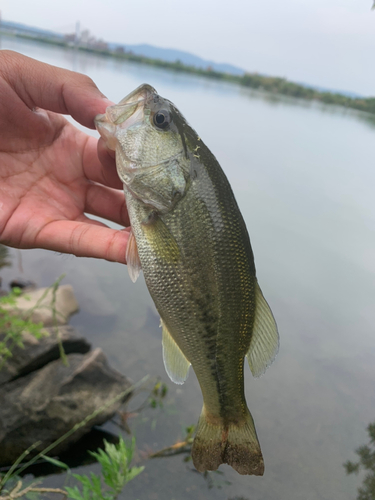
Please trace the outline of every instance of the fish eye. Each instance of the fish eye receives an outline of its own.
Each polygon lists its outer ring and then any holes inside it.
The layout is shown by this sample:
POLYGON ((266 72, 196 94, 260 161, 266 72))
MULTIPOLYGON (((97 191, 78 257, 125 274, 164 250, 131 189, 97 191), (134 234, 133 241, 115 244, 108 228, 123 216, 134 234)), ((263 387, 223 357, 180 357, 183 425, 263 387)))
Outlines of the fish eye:
POLYGON ((153 117, 153 121, 156 127, 160 129, 166 129, 170 123, 171 122, 171 118, 169 112, 166 110, 161 110, 156 113, 155 113, 153 117))

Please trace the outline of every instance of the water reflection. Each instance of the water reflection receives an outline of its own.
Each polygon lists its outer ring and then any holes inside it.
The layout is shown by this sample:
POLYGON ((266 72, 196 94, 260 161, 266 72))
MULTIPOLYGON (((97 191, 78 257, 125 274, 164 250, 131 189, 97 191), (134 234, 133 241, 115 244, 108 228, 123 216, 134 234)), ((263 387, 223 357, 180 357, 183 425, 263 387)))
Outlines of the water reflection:
POLYGON ((266 103, 274 106, 278 106, 282 105, 290 107, 298 107, 306 109, 315 109, 323 113, 356 119, 368 124, 371 128, 375 128, 375 115, 373 114, 333 105, 328 105, 323 103, 276 94, 256 89, 252 89, 239 87, 239 91, 242 96, 252 99, 259 99, 266 103))
POLYGON ((368 435, 370 439, 369 443, 358 448, 356 452, 359 458, 358 462, 347 461, 344 465, 347 474, 358 474, 361 472, 367 472, 362 482, 362 487, 358 488, 357 500, 375 500, 375 422, 369 424, 367 428, 368 435))

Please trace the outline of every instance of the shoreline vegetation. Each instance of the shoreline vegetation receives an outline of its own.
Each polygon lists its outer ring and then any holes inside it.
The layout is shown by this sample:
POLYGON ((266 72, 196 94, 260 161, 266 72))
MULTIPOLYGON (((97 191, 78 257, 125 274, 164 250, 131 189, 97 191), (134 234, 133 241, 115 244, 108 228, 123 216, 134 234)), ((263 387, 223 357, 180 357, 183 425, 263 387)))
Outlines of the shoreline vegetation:
POLYGON ((165 69, 197 75, 216 80, 234 83, 244 87, 286 96, 324 104, 340 106, 375 115, 375 97, 353 97, 339 93, 322 91, 289 81, 285 78, 266 76, 256 73, 246 73, 238 75, 216 71, 209 66, 205 69, 185 64, 180 61, 171 62, 135 54, 121 46, 111 49, 106 42, 94 40, 83 43, 75 41, 72 35, 57 37, 26 33, 12 32, 1 27, 0 33, 9 36, 13 36, 81 51, 153 66, 165 69))

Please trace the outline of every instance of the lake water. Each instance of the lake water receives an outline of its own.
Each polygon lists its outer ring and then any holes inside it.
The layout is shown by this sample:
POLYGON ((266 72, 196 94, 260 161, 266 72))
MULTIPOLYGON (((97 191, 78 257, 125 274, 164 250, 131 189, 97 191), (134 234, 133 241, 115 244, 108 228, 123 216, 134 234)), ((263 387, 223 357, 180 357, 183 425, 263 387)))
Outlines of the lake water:
MULTIPOLYGON (((209 489, 206 482, 181 456, 147 461, 142 475, 127 486, 120 498, 163 500, 192 499, 311 500, 352 500, 362 477, 346 476, 342 463, 356 459, 355 449, 368 441, 366 426, 375 419, 375 229, 375 171, 374 126, 362 115, 330 107, 321 107, 301 101, 277 98, 237 86, 155 68, 15 39, 1 37, 1 49, 12 49, 46 62, 88 74, 111 100, 117 102, 141 83, 148 82, 178 107, 217 157, 229 179, 250 233, 260 284, 277 320, 281 341, 280 351, 274 363, 260 379, 253 379, 249 369, 245 369, 246 397, 255 422, 265 461, 265 477, 240 476, 228 466, 221 466, 224 476, 212 475, 215 481, 232 483, 209 489)), ((25 277, 43 286, 50 285, 60 274, 66 273, 65 283, 72 283, 81 310, 71 321, 94 345, 102 347, 112 365, 135 381, 147 374, 160 376, 168 385, 169 391, 164 410, 151 411, 130 421, 139 450, 158 450, 182 438, 184 427, 197 422, 203 400, 193 372, 183 386, 175 386, 168 378, 163 368, 159 319, 142 277, 136 284, 131 283, 125 265, 61 255, 41 250, 23 250, 21 254, 25 277)), ((19 272, 16 267, 2 273, 5 282, 19 272)), ((62 476, 48 478, 46 485, 62 485, 62 476)), ((111 423, 106 429, 117 431, 111 423)))

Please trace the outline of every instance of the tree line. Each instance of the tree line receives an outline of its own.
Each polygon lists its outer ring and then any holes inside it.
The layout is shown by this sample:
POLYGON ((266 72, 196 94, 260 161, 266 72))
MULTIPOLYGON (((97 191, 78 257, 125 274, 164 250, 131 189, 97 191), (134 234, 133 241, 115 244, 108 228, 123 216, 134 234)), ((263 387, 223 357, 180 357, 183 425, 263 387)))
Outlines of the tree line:
MULTIPOLYGON (((283 95, 327 104, 331 104, 370 113, 375 115, 375 97, 353 97, 336 92, 319 91, 319 90, 289 81, 285 78, 265 76, 257 73, 246 73, 243 75, 236 75, 223 72, 217 71, 210 67, 204 69, 194 66, 185 64, 178 60, 173 62, 148 57, 134 54, 130 51, 126 51, 123 47, 119 47, 114 50, 109 49, 106 43, 102 48, 95 46, 79 45, 75 47, 79 50, 118 58, 138 63, 146 64, 163 68, 179 72, 183 72, 202 76, 217 80, 227 81, 238 84, 245 87, 266 91, 275 94, 283 95)), ((60 41, 52 40, 46 37, 40 37, 36 38, 40 41, 69 47, 71 44, 64 40, 60 41)), ((17 35, 26 38, 30 38, 26 35, 17 35)), ((34 35, 31 39, 36 40, 34 35)))
MULTIPOLYGON (((107 50, 100 52, 131 61, 155 66, 176 71, 199 75, 213 79, 236 83, 245 87, 262 90, 273 93, 298 98, 355 109, 361 111, 375 114, 375 97, 363 98, 353 97, 336 92, 320 91, 316 89, 289 81, 285 78, 264 76, 257 73, 246 73, 241 76, 217 71, 209 67, 205 69, 185 64, 178 60, 174 62, 170 62, 163 60, 146 57, 122 50, 112 51, 107 50)), ((91 49, 87 48, 83 50, 91 51, 91 49)))

